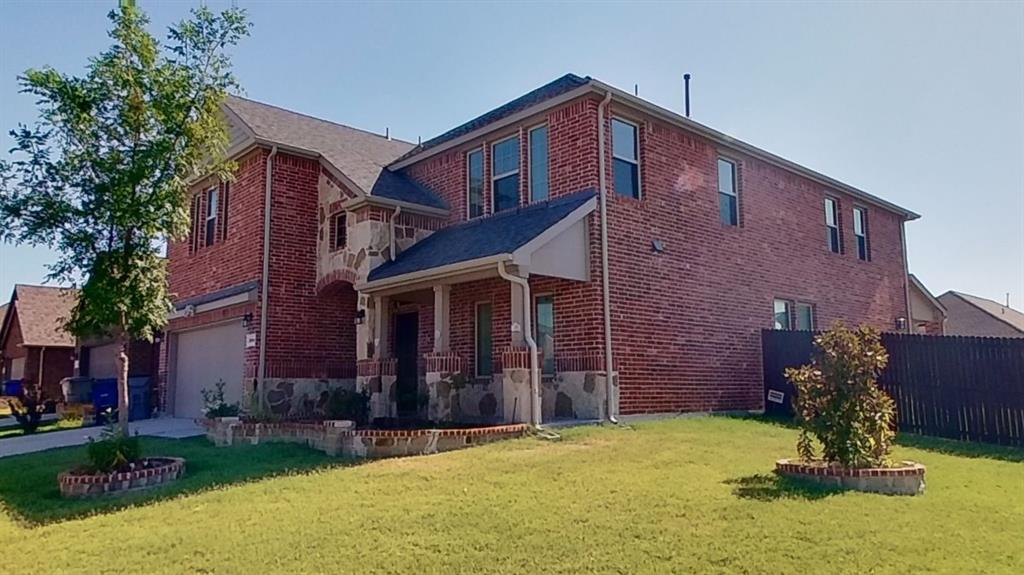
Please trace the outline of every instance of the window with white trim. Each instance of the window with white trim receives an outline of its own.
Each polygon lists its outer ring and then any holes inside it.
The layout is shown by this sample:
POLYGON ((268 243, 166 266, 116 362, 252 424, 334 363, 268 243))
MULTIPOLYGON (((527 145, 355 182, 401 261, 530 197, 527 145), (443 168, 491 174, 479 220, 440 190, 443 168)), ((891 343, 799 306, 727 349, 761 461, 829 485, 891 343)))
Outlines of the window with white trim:
POLYGON ((812 331, 815 329, 814 324, 814 309, 813 305, 808 303, 797 302, 794 304, 795 320, 794 329, 801 331, 812 331))
POLYGON ((548 125, 542 125, 529 130, 529 163, 530 197, 531 202, 549 199, 549 167, 548 144, 548 125))
POLYGON ((837 254, 842 253, 841 237, 839 216, 838 203, 836 199, 827 196, 824 201, 825 219, 827 234, 827 244, 830 251, 837 254))
POLYGON ((853 220, 854 232, 856 239, 859 259, 865 261, 870 261, 870 246, 868 236, 868 228, 867 211, 863 208, 855 207, 853 210, 853 220))
POLYGON ((492 204, 494 213, 518 207, 520 199, 520 144, 518 136, 514 136, 496 143, 492 147, 492 204))
POLYGON ((620 195, 640 199, 639 155, 638 125, 618 118, 613 118, 611 122, 612 128, 612 144, 614 191, 620 195))
POLYGON ((788 330, 791 328, 790 309, 790 302, 786 300, 776 299, 773 302, 774 317, 773 322, 773 329, 780 330, 788 330))
POLYGON ((718 174, 718 194, 721 223, 725 225, 737 226, 739 217, 738 208, 738 198, 737 171, 735 162, 724 158, 718 158, 717 164, 718 174))
POLYGON ((205 246, 210 246, 215 243, 217 226, 219 203, 219 189, 215 187, 207 191, 207 199, 205 229, 205 246))
POLYGON ((479 378, 490 377, 493 373, 493 348, 492 325, 492 304, 485 302, 476 304, 475 317, 475 375, 479 378))
POLYGON ((467 215, 470 219, 484 215, 484 159, 483 149, 478 149, 468 152, 467 158, 468 184, 467 215))

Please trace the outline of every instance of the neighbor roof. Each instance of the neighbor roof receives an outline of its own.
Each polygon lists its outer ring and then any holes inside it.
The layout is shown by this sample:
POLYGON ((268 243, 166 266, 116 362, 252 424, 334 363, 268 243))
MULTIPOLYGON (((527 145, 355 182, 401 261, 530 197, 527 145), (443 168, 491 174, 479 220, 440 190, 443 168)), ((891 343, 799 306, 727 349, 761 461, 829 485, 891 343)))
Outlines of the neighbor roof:
POLYGON ((17 284, 11 298, 9 314, 5 314, 1 334, 5 338, 10 319, 8 315, 17 314, 22 336, 22 346, 74 347, 76 342, 74 337, 64 329, 64 322, 69 318, 77 298, 77 290, 65 288, 17 284))
POLYGON ((948 296, 953 296, 957 297, 979 309, 994 318, 1013 327, 1024 334, 1024 313, 992 300, 960 292, 950 290, 938 297, 939 301, 948 296))
POLYGON ((396 260, 387 262, 372 270, 367 278, 370 282, 502 254, 510 254, 565 218, 595 196, 596 192, 590 189, 544 202, 539 202, 439 230, 402 252, 396 260))
POLYGON ((403 175, 389 171, 385 167, 414 147, 411 143, 388 138, 380 135, 236 96, 228 96, 225 107, 244 124, 258 141, 286 146, 319 155, 366 194, 441 209, 447 208, 445 202, 432 192, 403 175))

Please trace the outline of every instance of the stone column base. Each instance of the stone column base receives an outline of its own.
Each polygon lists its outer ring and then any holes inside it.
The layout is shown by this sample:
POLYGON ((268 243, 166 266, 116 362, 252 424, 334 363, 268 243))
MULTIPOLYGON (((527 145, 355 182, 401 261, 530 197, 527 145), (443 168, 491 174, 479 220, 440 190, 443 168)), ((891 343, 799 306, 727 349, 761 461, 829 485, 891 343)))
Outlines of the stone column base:
MULTIPOLYGON (((557 373, 554 377, 545 379, 542 386, 542 409, 544 420, 565 419, 604 420, 607 416, 607 385, 604 371, 572 371, 557 373)), ((619 373, 615 372, 612 376, 617 380, 619 373)), ((613 388, 617 398, 617 384, 613 388)))
POLYGON ((359 360, 357 364, 357 375, 355 385, 357 392, 369 392, 370 398, 370 419, 383 418, 392 418, 397 416, 396 390, 395 385, 397 379, 396 370, 397 359, 393 358, 359 360))
POLYGON ((424 355, 425 369, 425 382, 429 399, 427 409, 427 419, 436 422, 447 422, 459 420, 461 414, 459 399, 459 392, 466 384, 466 378, 464 374, 464 362, 460 355, 452 353, 432 353, 424 355))
MULTIPOLYGON (((522 423, 531 421, 532 404, 529 352, 527 348, 512 348, 505 349, 501 356, 502 368, 502 400, 504 421, 511 423, 522 423)), ((542 358, 539 352, 537 366, 542 365, 542 358)))

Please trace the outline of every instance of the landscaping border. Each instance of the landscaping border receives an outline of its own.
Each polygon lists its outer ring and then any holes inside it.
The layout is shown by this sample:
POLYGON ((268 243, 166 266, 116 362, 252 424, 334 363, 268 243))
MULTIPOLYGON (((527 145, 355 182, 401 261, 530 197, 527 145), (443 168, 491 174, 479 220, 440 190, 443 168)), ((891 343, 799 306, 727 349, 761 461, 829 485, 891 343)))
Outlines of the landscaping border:
POLYGON ((73 471, 64 472, 58 475, 58 481, 62 497, 73 498, 87 497, 126 492, 130 490, 141 490, 166 484, 176 480, 184 474, 186 461, 182 458, 170 457, 150 457, 147 461, 162 461, 160 466, 127 471, 104 474, 85 473, 73 471))
POLYGON ((332 456, 345 456, 363 458, 381 458, 439 453, 506 439, 524 437, 529 427, 524 424, 501 425, 469 428, 393 430, 361 430, 339 425, 333 421, 314 423, 293 422, 261 423, 239 421, 235 418, 198 420, 206 431, 207 438, 217 446, 227 446, 241 444, 255 445, 270 442, 301 443, 332 456))
POLYGON ((807 480, 823 485, 866 492, 900 495, 921 495, 925 489, 924 477, 926 469, 924 465, 909 461, 902 461, 902 466, 883 468, 849 468, 821 463, 810 463, 795 459, 781 459, 776 462, 776 473, 783 476, 807 480))

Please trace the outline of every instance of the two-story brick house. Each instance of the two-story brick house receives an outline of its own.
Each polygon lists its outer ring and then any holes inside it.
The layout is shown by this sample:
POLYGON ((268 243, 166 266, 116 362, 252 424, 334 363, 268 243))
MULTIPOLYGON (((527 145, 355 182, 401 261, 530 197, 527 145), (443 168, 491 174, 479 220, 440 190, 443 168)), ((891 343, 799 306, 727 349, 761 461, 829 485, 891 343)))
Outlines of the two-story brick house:
POLYGON ((255 393, 277 412, 295 415, 318 410, 332 386, 352 386, 370 393, 374 416, 542 422, 561 417, 596 418, 638 413, 762 408, 759 329, 809 329, 841 319, 892 330, 907 325, 908 297, 903 225, 916 214, 590 78, 568 75, 417 146, 234 97, 224 106, 240 171, 233 183, 202 182, 195 187, 193 236, 169 247, 171 291, 177 295, 162 363, 162 404, 168 413, 196 415, 199 389, 223 378, 232 398, 255 393))

